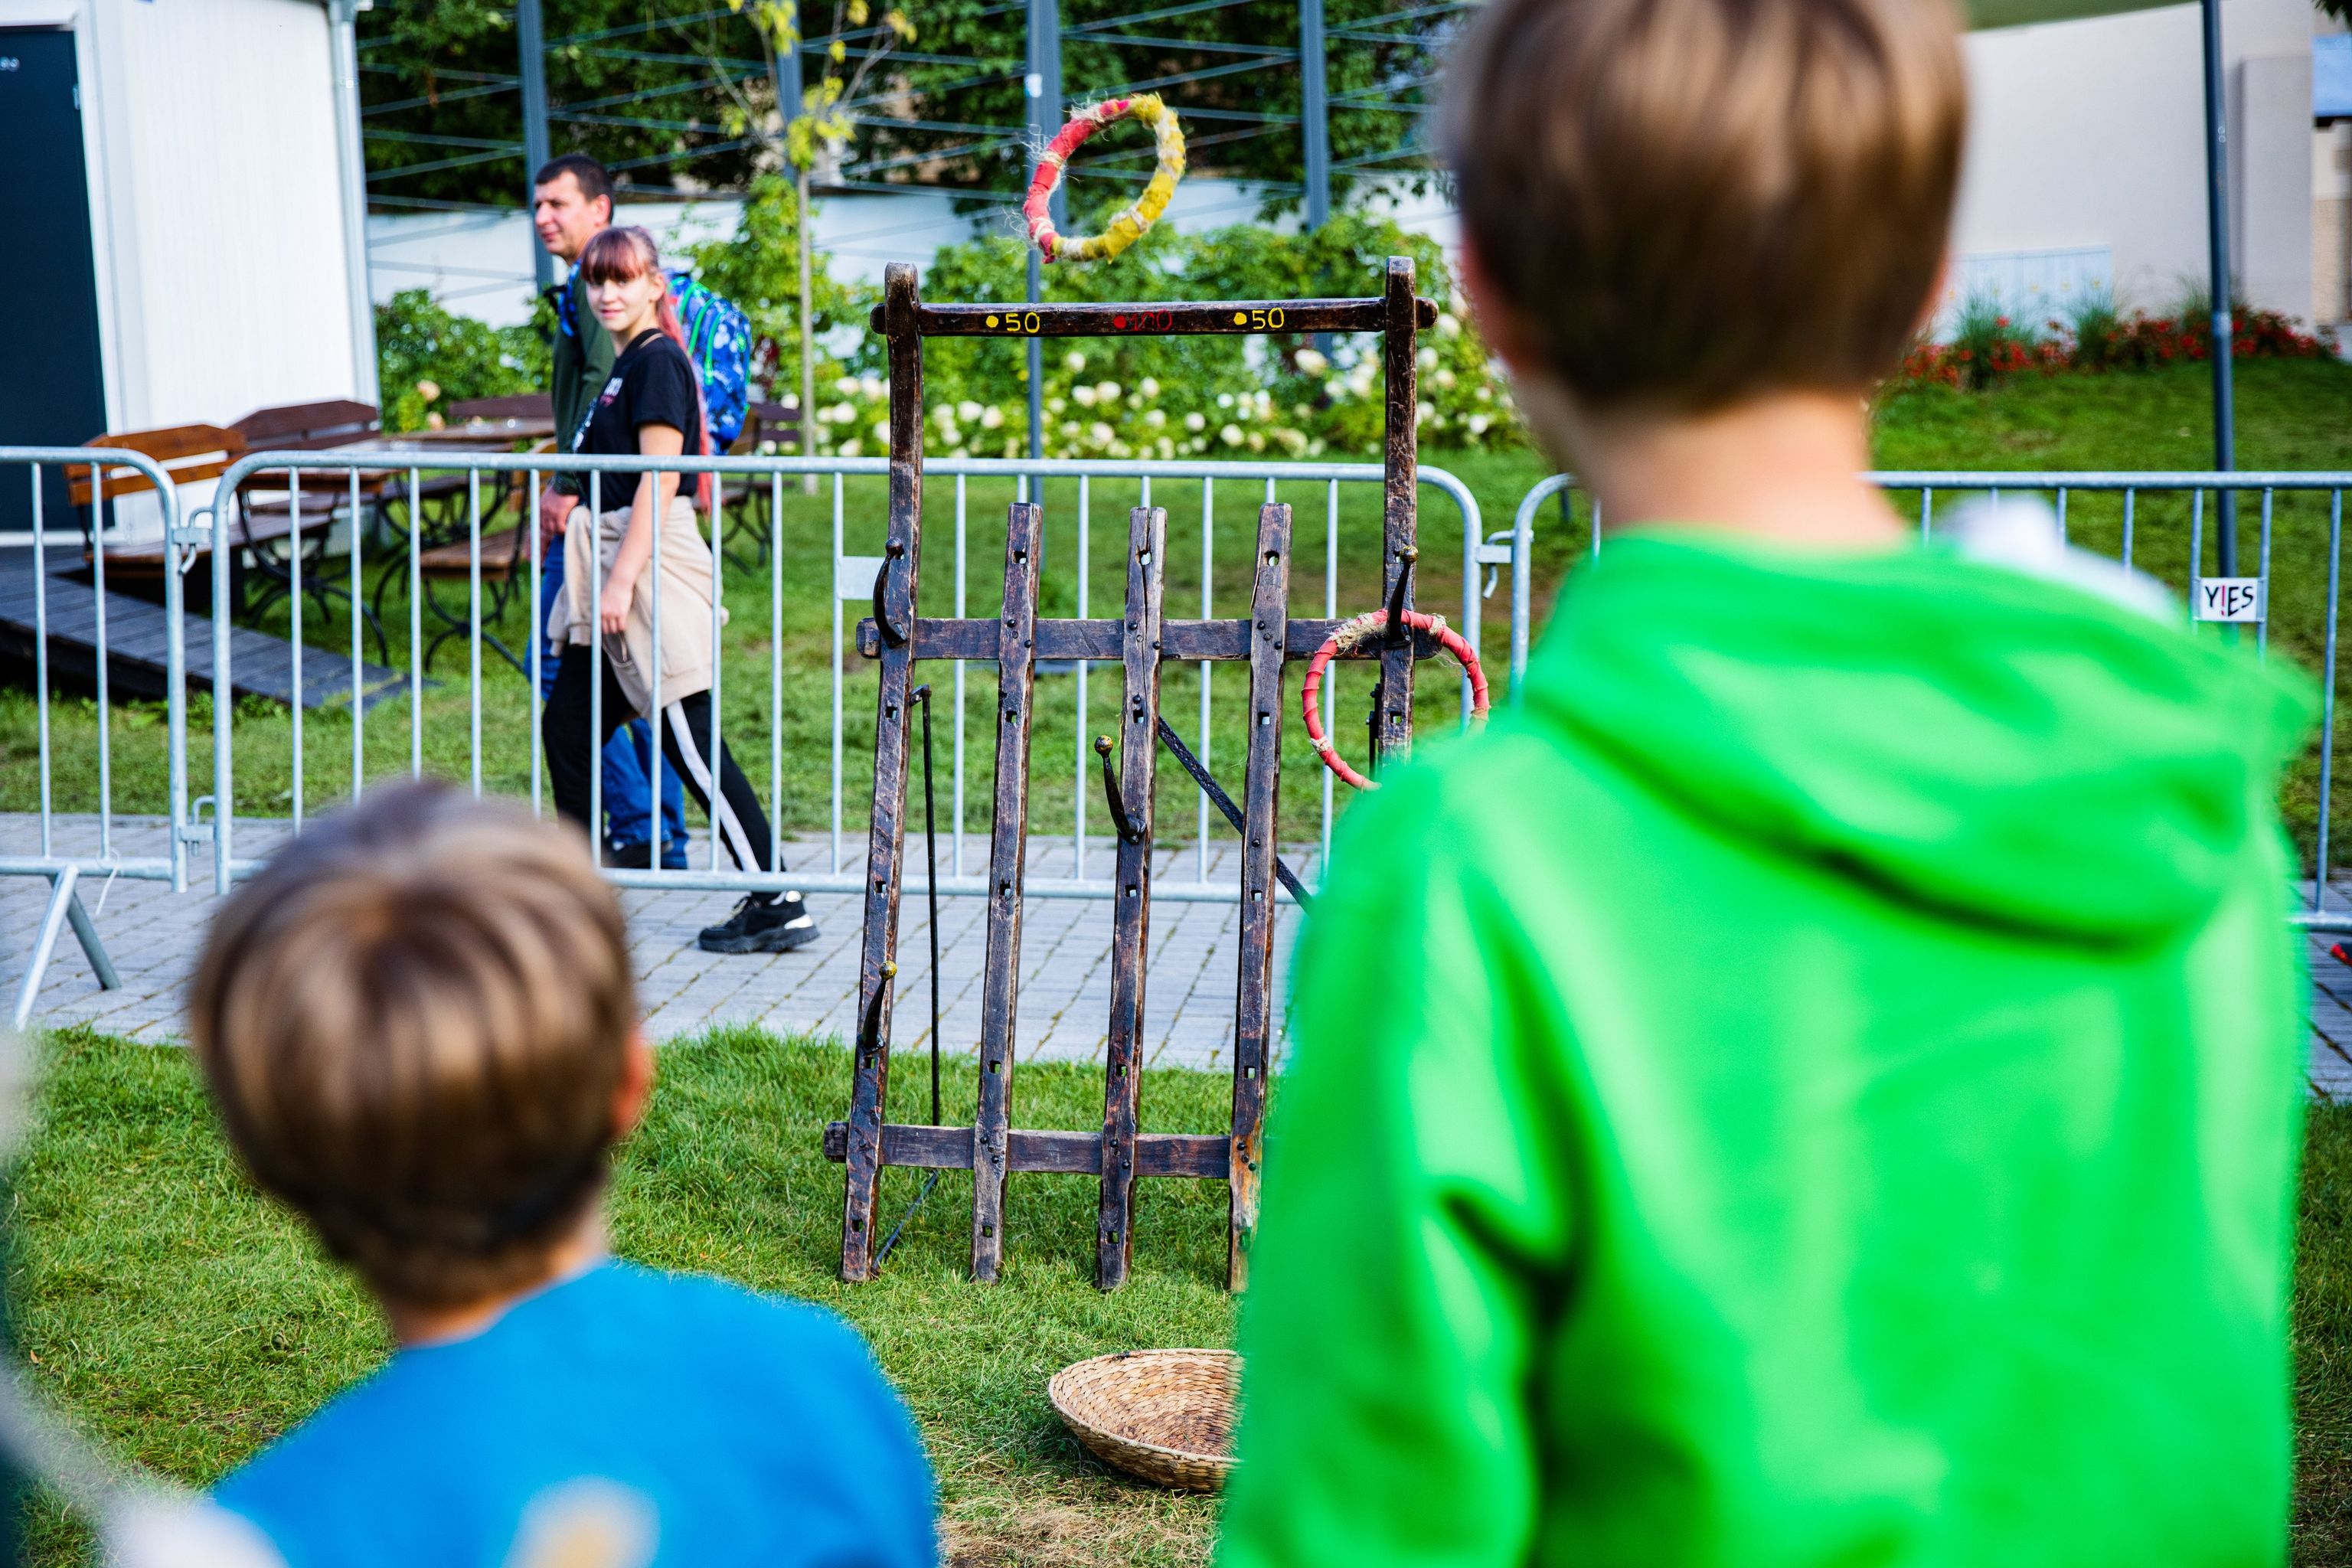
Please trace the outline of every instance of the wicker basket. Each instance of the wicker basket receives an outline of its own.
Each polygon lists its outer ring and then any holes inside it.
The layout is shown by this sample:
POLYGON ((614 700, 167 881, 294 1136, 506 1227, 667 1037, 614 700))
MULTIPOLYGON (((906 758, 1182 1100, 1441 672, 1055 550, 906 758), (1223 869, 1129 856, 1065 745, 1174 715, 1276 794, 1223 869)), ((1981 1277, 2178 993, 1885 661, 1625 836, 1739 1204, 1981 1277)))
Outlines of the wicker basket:
POLYGON ((1241 1366, 1238 1355, 1221 1350, 1172 1349, 1119 1352, 1066 1366, 1051 1379, 1047 1392, 1054 1407, 1078 1439, 1103 1461, 1154 1483, 1181 1490, 1217 1490, 1234 1464, 1231 1450, 1241 1366))

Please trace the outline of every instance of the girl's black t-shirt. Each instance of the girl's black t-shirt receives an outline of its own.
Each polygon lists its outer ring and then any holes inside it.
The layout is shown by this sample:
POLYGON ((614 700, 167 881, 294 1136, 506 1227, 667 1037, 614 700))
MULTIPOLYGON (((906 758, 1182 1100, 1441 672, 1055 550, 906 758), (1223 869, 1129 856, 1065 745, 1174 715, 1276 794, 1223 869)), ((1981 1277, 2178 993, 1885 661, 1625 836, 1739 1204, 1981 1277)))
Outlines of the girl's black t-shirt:
POLYGON ((617 356, 609 379, 593 402, 572 446, 575 452, 593 455, 635 455, 639 452, 638 427, 650 423, 670 426, 683 431, 685 454, 700 454, 702 433, 695 370, 684 349, 661 331, 648 329, 617 356))

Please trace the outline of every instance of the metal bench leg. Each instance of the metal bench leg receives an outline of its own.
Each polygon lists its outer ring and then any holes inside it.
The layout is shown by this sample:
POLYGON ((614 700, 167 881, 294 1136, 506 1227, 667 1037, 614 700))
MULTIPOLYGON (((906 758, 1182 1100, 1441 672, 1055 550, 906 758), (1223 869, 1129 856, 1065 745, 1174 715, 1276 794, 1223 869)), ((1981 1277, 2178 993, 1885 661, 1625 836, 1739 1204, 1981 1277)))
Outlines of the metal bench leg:
POLYGON ((29 963, 20 984, 12 1015, 12 1026, 20 1031, 27 1025, 47 968, 62 929, 70 921, 104 988, 118 988, 119 982, 94 927, 77 896, 78 868, 67 867, 54 876, 52 895, 37 932, 29 963))

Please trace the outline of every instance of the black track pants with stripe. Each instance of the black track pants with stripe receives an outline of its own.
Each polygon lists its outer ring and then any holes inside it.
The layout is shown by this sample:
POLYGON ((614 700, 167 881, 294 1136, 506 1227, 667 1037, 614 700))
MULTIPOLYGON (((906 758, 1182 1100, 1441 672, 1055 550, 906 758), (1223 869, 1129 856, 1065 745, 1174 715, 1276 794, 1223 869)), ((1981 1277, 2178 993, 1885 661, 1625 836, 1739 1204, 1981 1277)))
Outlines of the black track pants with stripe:
MULTIPOLYGON (((591 779, 605 740, 635 714, 599 649, 575 645, 565 647, 555 683, 542 712, 542 735, 551 791, 558 812, 590 833, 591 779), (602 736, 592 736, 590 681, 597 671, 603 675, 602 736)), ((718 821, 722 843, 739 868, 763 871, 782 862, 758 796, 722 742, 719 756, 718 821)), ((710 703, 708 692, 698 692, 666 707, 656 721, 664 753, 690 795, 709 814, 711 809, 709 763, 710 703)))

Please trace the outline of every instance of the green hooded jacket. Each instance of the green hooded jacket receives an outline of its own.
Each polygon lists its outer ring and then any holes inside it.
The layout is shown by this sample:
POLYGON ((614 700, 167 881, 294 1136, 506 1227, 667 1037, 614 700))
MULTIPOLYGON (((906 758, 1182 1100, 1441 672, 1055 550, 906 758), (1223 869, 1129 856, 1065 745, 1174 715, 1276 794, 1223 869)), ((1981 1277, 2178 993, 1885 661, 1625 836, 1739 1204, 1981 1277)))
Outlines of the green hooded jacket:
POLYGON ((2290 1455, 2285 1303, 2300 1111, 2303 991, 2274 791, 2314 709, 2300 672, 2075 588, 1924 548, 1824 557, 1676 530, 1626 535, 1573 574, 1515 707, 1473 740, 1437 746, 1349 811, 1296 954, 1292 1059, 1273 1108, 1265 1207, 1244 1314, 1243 1457, 1225 1513, 1223 1568, 1603 1568, 2268 1564, 2284 1556, 2290 1455))

